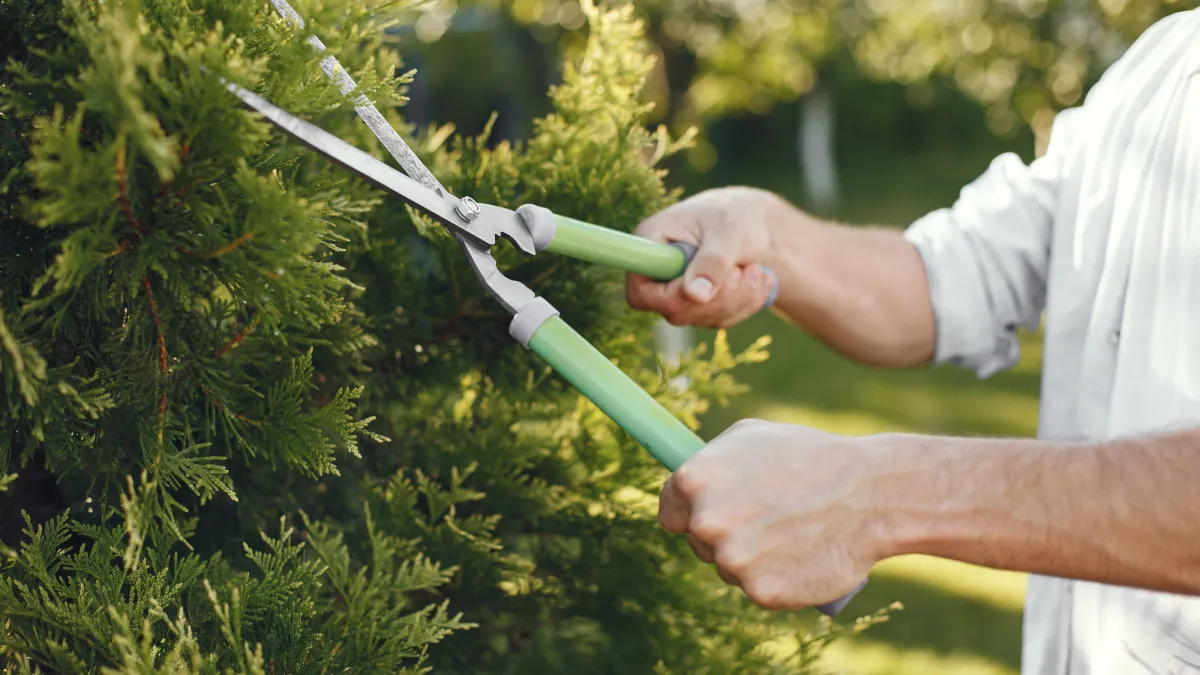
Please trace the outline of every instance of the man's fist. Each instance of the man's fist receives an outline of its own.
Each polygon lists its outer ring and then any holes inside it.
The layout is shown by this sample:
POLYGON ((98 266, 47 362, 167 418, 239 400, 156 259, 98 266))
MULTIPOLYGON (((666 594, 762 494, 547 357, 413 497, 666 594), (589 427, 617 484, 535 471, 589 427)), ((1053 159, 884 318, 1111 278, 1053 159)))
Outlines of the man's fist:
POLYGON ((887 465, 888 447, 876 437, 843 437, 800 426, 749 420, 733 425, 682 466, 667 480, 660 497, 659 520, 666 530, 687 535, 692 548, 702 560, 716 564, 719 574, 727 583, 741 587, 754 602, 768 609, 797 609, 833 601, 856 588, 875 562, 887 556, 880 510, 873 496, 879 488, 890 493, 889 481, 877 470, 887 465))
POLYGON ((665 284, 633 273, 627 277, 626 294, 628 303, 634 308, 660 314, 672 324, 725 328, 738 323, 761 310, 777 281, 761 267, 773 248, 768 224, 772 212, 782 205, 782 200, 768 192, 751 188, 733 187, 706 191, 661 211, 640 224, 634 233, 652 240, 693 244, 698 250, 683 276, 665 284))

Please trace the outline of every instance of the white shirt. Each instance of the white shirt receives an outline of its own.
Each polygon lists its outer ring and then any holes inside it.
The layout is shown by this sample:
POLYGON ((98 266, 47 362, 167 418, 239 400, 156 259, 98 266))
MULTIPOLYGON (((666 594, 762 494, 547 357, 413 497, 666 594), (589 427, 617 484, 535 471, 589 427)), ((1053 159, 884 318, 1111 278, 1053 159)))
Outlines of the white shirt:
MULTIPOLYGON (((1200 424, 1200 9, 1171 15, 1152 26, 1102 77, 1081 106, 1058 114, 1045 155, 1026 165, 1014 155, 999 156, 981 176, 966 187, 952 207, 930 213, 911 225, 905 234, 921 251, 929 277, 937 327, 936 361, 959 364, 985 377, 1012 366, 1018 358, 1017 326, 1036 329, 1044 315, 1045 339, 1038 437, 1053 440, 1096 440, 1200 424)), ((1111 675, 1200 673, 1200 599, 1033 575, 1029 583, 1025 608, 1022 675, 1111 675)))

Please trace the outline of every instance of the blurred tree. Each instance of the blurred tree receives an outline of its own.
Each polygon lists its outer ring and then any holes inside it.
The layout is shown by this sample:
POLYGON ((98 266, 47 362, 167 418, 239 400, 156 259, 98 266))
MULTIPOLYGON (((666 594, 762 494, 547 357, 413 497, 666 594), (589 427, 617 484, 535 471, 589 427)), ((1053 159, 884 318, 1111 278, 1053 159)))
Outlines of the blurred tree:
MULTIPOLYGON (((663 63, 652 97, 664 108, 658 113, 680 128, 736 113, 762 114, 777 103, 796 100, 811 90, 825 62, 845 51, 868 77, 924 88, 932 79, 944 79, 986 108, 989 129, 1004 136, 1027 124, 1043 139, 1057 110, 1077 104, 1091 83, 1151 23, 1171 13, 1196 7, 1196 0, 752 0, 638 0, 634 3, 651 24, 650 36, 663 63)), ((582 25, 578 0, 433 0, 421 9, 447 26, 459 7, 484 7, 504 12, 548 42, 561 37, 569 51, 579 40, 569 34, 582 25)))
POLYGON ((989 127, 998 134, 1009 133, 1022 123, 1032 126, 1040 144, 1044 144, 1056 111, 1079 103, 1089 86, 1150 24, 1171 13, 1196 7, 1195 0, 960 0, 953 2, 907 2, 903 0, 864 0, 847 33, 856 60, 869 75, 917 85, 936 75, 947 78, 987 108, 989 127))

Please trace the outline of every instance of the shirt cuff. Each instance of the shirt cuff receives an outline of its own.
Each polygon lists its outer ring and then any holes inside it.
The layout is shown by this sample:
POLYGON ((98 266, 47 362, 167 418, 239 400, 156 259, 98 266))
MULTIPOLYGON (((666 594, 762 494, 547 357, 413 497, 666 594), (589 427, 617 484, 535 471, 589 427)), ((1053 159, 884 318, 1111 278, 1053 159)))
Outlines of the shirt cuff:
POLYGON ((948 208, 930 213, 914 222, 905 231, 904 238, 916 247, 924 263, 935 321, 936 339, 933 364, 949 363, 973 371, 980 380, 1015 366, 1020 356, 1020 347, 1015 325, 998 326, 989 309, 986 284, 980 265, 976 264, 976 252, 972 250, 971 239, 955 226, 948 208))

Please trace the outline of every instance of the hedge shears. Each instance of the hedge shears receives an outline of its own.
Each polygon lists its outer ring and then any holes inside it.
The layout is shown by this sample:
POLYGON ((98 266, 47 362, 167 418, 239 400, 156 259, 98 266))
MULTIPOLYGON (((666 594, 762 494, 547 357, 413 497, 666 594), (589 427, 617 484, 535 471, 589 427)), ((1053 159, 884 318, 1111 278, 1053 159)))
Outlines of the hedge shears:
MULTIPOLYGON (((354 99, 357 112, 409 175, 406 175, 330 133, 279 108, 255 93, 226 81, 226 87, 254 111, 309 148, 392 195, 441 224, 456 239, 483 287, 513 316, 509 329, 511 336, 541 358, 672 472, 707 444, 564 321, 552 304, 523 284, 503 275, 490 251, 501 237, 527 256, 546 251, 666 281, 681 276, 696 249, 688 243, 664 243, 569 218, 530 203, 513 210, 450 194, 437 180, 364 96, 354 99)), ((320 66, 345 95, 357 87, 333 56, 326 56, 320 66)), ((817 608, 825 615, 835 616, 858 590, 817 608)), ((271 0, 281 15, 302 26, 299 16, 282 0, 271 0)), ((321 52, 324 47, 314 35, 307 40, 321 52)), ((777 286, 765 304, 769 307, 777 294, 777 286)))

